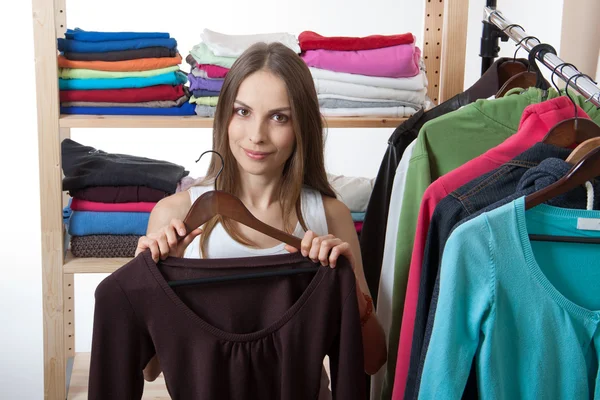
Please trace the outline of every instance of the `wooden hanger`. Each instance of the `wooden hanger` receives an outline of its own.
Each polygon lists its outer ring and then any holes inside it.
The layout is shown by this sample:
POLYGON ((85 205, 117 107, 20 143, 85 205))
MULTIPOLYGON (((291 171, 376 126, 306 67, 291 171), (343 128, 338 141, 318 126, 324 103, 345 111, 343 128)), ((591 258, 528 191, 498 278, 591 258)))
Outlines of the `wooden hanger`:
MULTIPOLYGON (((590 119, 584 119, 578 118, 578 109, 576 103, 570 95, 568 90, 571 79, 576 83, 577 78, 584 76, 595 82, 586 74, 580 73, 570 77, 565 88, 565 92, 573 104, 575 112, 574 113, 575 117, 561 121, 551 128, 542 141, 544 143, 566 148, 585 142, 587 140, 600 136, 600 126, 590 119)), ((553 80, 554 72, 553 70, 552 83, 557 87, 553 80)))
MULTIPOLYGON (((215 216, 219 215, 231 219, 278 240, 300 250, 301 246, 301 239, 264 223, 253 216, 240 199, 227 192, 219 190, 213 190, 205 193, 195 200, 183 221, 188 233, 203 225, 215 216)), ((171 287, 205 283, 223 282, 235 280, 251 279, 274 276, 285 276, 317 271, 320 267, 316 267, 285 269, 273 271, 225 276, 174 281, 167 282, 171 287)), ((203 153, 197 161, 205 154, 209 152, 215 153, 221 158, 222 166, 215 179, 215 187, 217 187, 217 180, 223 169, 224 165, 222 156, 216 151, 210 150, 203 153)))
POLYGON ((596 148, 600 147, 600 137, 596 137, 587 140, 578 145, 570 154, 566 160, 569 164, 576 165, 583 160, 588 153, 592 150, 596 148))
MULTIPOLYGON (((535 59, 538 53, 543 52, 549 52, 556 54, 555 49, 550 45, 540 43, 532 48, 528 56, 529 64, 529 69, 526 71, 518 73, 506 81, 497 93, 496 98, 502 97, 509 91, 515 88, 521 88, 526 89, 530 87, 537 87, 541 89, 547 89, 549 86, 548 82, 544 79, 539 68, 536 63, 535 59)), ((522 41, 534 38, 539 41, 538 39, 532 36, 529 36, 522 39, 516 46, 519 46, 522 41)), ((520 48, 517 48, 514 57, 516 60, 516 54, 520 48)))
POLYGON ((600 176, 600 147, 595 147, 590 151, 561 179, 545 188, 526 196, 525 201, 525 206, 526 210, 530 209, 555 197, 568 192, 600 176))
MULTIPOLYGON (((600 127, 590 120, 577 118, 577 108, 573 98, 569 95, 568 90, 571 79, 588 75, 582 74, 577 74, 568 79, 565 91, 575 107, 575 117, 562 122, 553 127, 543 142, 568 147, 576 143, 580 144, 571 153, 567 159, 568 162, 574 165, 567 175, 548 187, 528 195, 525 199, 525 210, 529 209, 576 188, 600 176, 600 127)), ((537 241, 566 242, 588 244, 600 244, 600 238, 541 235, 531 234, 528 238, 537 241)), ((552 76, 552 83, 556 85, 552 76)))

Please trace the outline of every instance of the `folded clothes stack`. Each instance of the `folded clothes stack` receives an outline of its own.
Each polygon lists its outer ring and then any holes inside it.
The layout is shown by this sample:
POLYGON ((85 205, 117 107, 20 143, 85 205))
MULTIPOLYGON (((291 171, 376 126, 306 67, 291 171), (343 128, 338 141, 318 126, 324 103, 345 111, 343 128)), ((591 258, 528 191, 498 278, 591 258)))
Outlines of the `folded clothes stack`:
POLYGON ((248 35, 229 35, 205 29, 200 34, 202 41, 193 47, 186 59, 191 68, 191 73, 187 75, 190 82, 190 89, 193 95, 190 100, 190 104, 195 104, 195 110, 197 115, 205 117, 214 117, 216 107, 225 76, 237 58, 252 45, 258 42, 263 42, 267 43, 278 42, 282 43, 299 54, 300 50, 296 36, 288 33, 268 33, 248 35))
POLYGON ((87 146, 82 145, 70 139, 65 139, 61 144, 62 155, 63 181, 63 190, 68 191, 72 198, 69 205, 63 210, 63 218, 71 239, 71 251, 75 257, 133 257, 139 237, 146 234, 150 212, 159 200, 175 192, 179 181, 189 173, 183 167, 169 162, 130 155, 109 153, 87 146))
POLYGON ((61 113, 66 114, 121 115, 194 115, 194 107, 188 103, 189 93, 184 85, 187 81, 187 76, 178 68, 183 59, 177 50, 177 41, 167 33, 155 32, 92 32, 77 28, 67 30, 64 38, 58 38, 58 48, 61 53, 58 57, 61 113))
POLYGON ((364 37, 325 37, 311 31, 304 31, 298 36, 303 58, 312 73, 319 100, 322 115, 331 117, 340 116, 407 117, 429 104, 426 98, 427 79, 422 67, 421 52, 415 45, 415 37, 410 33, 386 36, 376 35, 364 37))

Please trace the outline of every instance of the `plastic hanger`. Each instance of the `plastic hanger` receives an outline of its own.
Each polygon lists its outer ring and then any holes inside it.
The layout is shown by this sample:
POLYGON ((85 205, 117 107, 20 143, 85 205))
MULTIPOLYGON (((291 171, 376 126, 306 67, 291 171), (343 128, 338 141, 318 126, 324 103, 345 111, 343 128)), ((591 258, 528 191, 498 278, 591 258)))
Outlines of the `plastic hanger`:
MULTIPOLYGON (((582 76, 586 77, 596 84, 587 74, 579 73, 569 78, 565 88, 565 92, 573 104, 575 117, 561 121, 551 128, 542 141, 544 143, 554 145, 559 147, 568 148, 586 141, 586 140, 600 136, 600 127, 592 119, 584 119, 578 118, 578 109, 575 102, 569 93, 569 85, 572 78, 575 84, 578 78, 582 76)), ((559 90, 554 81, 554 73, 557 68, 566 64, 566 63, 558 66, 554 69, 551 78, 553 85, 559 90)))
MULTIPOLYGON (((568 192, 600 176, 600 147, 597 146, 588 151, 582 159, 561 179, 545 188, 531 194, 525 197, 525 209, 528 210, 555 197, 568 192)), ((573 237, 565 236, 537 235, 529 235, 531 240, 539 241, 566 242, 588 244, 600 244, 600 238, 573 237)))
MULTIPOLYGON (((532 38, 538 40, 538 44, 532 48, 528 56, 529 66, 528 70, 523 72, 518 73, 508 80, 505 83, 496 94, 496 98, 503 97, 509 90, 516 88, 521 88, 525 89, 531 87, 536 87, 542 89, 549 89, 549 84, 544 78, 535 60, 536 57, 540 58, 544 56, 542 52, 549 52, 556 54, 555 50, 551 45, 539 43, 539 39, 532 36, 527 36, 517 43, 518 47, 522 41, 526 41, 532 38)), ((516 55, 520 47, 515 52, 513 59, 516 59, 516 55)))
MULTIPOLYGON (((301 239, 264 223, 253 216, 240 199, 227 192, 219 190, 212 190, 201 195, 192 205, 183 222, 188 233, 201 226, 217 215, 232 219, 257 231, 279 240, 297 249, 301 248, 301 239)), ((171 287, 205 283, 223 282, 235 280, 241 280, 275 276, 287 276, 302 273, 315 272, 321 267, 298 268, 264 272, 205 278, 183 280, 167 282, 171 287)), ((201 154, 199 160, 205 154, 211 152, 217 154, 221 160, 222 165, 215 179, 215 189, 217 185, 217 180, 223 169, 224 163, 222 156, 216 151, 210 150, 201 154)))

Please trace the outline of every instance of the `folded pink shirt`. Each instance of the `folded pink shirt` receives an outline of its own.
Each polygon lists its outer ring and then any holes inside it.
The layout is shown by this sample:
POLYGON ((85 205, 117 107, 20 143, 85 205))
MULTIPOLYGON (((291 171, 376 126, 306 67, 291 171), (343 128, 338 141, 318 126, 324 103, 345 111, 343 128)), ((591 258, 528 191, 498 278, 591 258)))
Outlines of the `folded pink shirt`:
POLYGON ((419 63, 421 52, 413 43, 369 50, 347 51, 324 50, 322 49, 305 51, 301 56, 308 66, 339 72, 373 76, 399 78, 416 76, 420 72, 419 67, 419 63))
MULTIPOLYGON (((422 266, 429 225, 436 206, 447 195, 474 179, 499 167, 514 158, 542 140, 551 128, 556 124, 566 119, 574 117, 573 103, 564 95, 550 100, 528 106, 523 112, 517 132, 502 143, 476 158, 434 181, 426 190, 422 200, 418 217, 417 226, 408 279, 399 343, 392 399, 397 400, 403 399, 409 368, 422 266)), ((578 107, 578 116, 585 118, 590 118, 582 109, 578 107)))
POLYGON ((151 212, 154 207, 157 203, 151 202, 141 202, 119 203, 108 203, 96 202, 74 198, 73 197, 70 208, 75 211, 84 211, 107 212, 151 212))
POLYGON ((229 70, 230 69, 226 68, 216 65, 208 64, 197 64, 197 68, 206 72, 209 79, 210 78, 224 78, 228 72, 229 70))

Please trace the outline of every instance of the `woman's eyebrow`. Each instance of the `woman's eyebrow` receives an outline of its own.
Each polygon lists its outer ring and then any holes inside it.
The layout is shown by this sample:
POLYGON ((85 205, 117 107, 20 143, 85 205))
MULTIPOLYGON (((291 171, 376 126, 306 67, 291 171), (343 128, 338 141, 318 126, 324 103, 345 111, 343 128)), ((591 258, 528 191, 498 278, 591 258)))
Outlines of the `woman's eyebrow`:
MULTIPOLYGON (((285 107, 282 107, 269 110, 269 113, 281 112, 282 111, 287 111, 291 110, 291 107, 289 106, 285 107)), ((251 107, 242 101, 237 99, 233 102, 252 110, 252 107, 251 107)))

